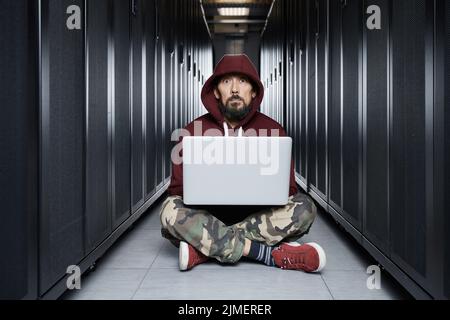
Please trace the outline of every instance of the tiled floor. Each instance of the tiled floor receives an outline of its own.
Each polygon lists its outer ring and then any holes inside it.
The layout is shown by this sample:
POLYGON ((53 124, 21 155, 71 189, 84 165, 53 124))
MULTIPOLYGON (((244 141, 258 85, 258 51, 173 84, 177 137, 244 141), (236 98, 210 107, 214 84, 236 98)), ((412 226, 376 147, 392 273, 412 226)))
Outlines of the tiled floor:
POLYGON ((319 274, 309 274, 298 271, 286 271, 246 261, 232 266, 222 266, 212 261, 198 266, 188 272, 179 272, 178 267, 178 250, 160 236, 160 224, 158 215, 162 200, 161 198, 138 222, 135 227, 125 234, 118 241, 97 264, 96 270, 82 277, 81 290, 66 293, 61 299, 247 299, 363 299, 410 299, 409 295, 393 280, 385 273, 381 273, 381 290, 369 290, 366 284, 369 276, 366 272, 368 266, 373 265, 374 261, 324 213, 319 214, 309 234, 304 238, 304 242, 311 241, 318 242, 325 249, 327 256, 327 267, 319 274))

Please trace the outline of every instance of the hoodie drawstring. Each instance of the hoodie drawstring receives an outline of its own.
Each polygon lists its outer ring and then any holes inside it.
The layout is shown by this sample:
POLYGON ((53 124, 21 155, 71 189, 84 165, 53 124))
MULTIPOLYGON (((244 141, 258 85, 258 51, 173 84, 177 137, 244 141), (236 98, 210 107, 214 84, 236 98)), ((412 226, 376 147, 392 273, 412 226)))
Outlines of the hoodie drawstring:
MULTIPOLYGON (((229 129, 227 124, 224 120, 223 124, 224 130, 224 135, 225 137, 229 137, 229 131, 228 131, 229 129)), ((238 131, 238 137, 242 137, 243 135, 243 130, 241 126, 238 131)))
POLYGON ((223 122, 224 132, 224 136, 227 137, 229 136, 228 127, 225 121, 223 122))

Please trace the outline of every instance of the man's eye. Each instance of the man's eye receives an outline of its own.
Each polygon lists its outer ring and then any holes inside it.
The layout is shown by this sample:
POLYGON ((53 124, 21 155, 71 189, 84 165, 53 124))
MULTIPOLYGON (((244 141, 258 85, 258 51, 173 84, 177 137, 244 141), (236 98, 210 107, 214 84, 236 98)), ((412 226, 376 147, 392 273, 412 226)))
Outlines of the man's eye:
POLYGON ((247 82, 246 79, 241 79, 240 82, 242 83, 246 83, 247 82))

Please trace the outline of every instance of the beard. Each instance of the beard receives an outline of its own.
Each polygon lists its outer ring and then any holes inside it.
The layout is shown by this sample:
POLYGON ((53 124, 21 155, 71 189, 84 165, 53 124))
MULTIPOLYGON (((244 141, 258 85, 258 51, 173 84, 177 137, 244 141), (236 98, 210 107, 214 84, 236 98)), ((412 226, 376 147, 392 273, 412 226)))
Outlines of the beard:
POLYGON ((219 101, 219 108, 223 115, 228 119, 232 121, 239 121, 243 119, 248 115, 251 110, 251 106, 250 105, 246 105, 243 99, 238 96, 234 96, 230 98, 226 101, 226 105, 223 104, 222 101, 219 101), (244 105, 243 107, 238 109, 239 108, 234 107, 233 104, 232 100, 240 100, 244 105))

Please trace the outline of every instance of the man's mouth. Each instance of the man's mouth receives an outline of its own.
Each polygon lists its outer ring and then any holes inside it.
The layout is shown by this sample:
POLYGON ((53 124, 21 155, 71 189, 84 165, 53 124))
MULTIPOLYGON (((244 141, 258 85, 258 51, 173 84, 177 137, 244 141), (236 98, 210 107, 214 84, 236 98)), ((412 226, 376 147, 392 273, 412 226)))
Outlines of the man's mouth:
POLYGON ((234 95, 230 97, 229 99, 230 103, 232 101, 243 101, 243 100, 240 96, 236 95, 234 95))
POLYGON ((239 98, 233 98, 228 101, 231 103, 243 102, 243 100, 239 98))
POLYGON ((237 108, 242 105, 243 105, 243 101, 239 100, 232 100, 229 102, 229 106, 234 107, 232 108, 237 108))

